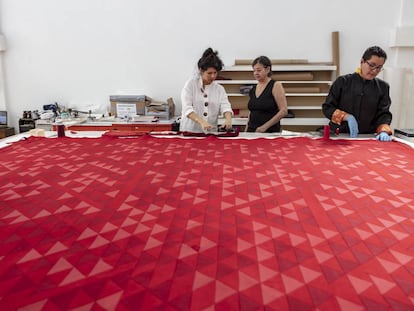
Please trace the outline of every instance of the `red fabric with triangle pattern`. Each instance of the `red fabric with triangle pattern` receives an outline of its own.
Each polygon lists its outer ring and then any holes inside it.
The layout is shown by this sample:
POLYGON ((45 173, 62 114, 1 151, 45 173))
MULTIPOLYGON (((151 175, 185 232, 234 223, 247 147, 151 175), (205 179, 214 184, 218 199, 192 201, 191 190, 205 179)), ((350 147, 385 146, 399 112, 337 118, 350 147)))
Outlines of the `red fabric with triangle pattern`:
POLYGON ((374 141, 324 141, 305 138, 252 140, 207 138, 203 139, 157 138, 145 136, 130 139, 98 138, 28 138, 0 151, 0 310, 253 310, 265 307, 269 310, 414 310, 414 150, 397 142, 385 143, 374 141))

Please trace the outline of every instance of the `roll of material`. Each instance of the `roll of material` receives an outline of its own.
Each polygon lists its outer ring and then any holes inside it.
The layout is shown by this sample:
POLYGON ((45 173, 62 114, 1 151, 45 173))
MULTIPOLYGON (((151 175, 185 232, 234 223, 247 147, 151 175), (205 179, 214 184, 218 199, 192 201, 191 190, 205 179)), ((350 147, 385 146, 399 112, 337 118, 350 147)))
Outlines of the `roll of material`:
POLYGON ((329 140, 330 138, 330 129, 329 125, 324 125, 324 128, 323 137, 325 140, 329 140))
POLYGON ((30 135, 33 136, 40 137, 44 137, 45 135, 45 130, 43 129, 31 129, 29 132, 30 135))

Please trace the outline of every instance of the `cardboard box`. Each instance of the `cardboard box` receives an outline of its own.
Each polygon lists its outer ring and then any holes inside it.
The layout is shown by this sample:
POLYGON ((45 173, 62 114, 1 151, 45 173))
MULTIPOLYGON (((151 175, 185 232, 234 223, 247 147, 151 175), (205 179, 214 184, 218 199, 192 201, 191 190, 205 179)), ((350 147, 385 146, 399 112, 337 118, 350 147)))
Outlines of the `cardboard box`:
POLYGON ((54 120, 50 119, 45 120, 39 119, 35 121, 35 128, 38 129, 43 129, 47 131, 52 131, 52 127, 53 127, 54 120))
POLYGON ((118 101, 123 102, 140 102, 151 101, 151 98, 145 95, 110 95, 110 101, 114 101, 114 102, 118 101))
POLYGON ((126 117, 136 115, 145 115, 145 108, 146 102, 112 102, 111 100, 111 110, 110 108, 111 115, 122 118, 122 117, 126 117))
POLYGON ((145 115, 145 106, 151 102, 151 98, 145 95, 110 95, 110 109, 111 115, 118 117, 126 117, 132 115, 145 115))
POLYGON ((153 116, 168 120, 172 118, 173 118, 175 110, 175 105, 172 98, 168 98, 165 102, 152 102, 145 106, 145 115, 148 116, 153 116))

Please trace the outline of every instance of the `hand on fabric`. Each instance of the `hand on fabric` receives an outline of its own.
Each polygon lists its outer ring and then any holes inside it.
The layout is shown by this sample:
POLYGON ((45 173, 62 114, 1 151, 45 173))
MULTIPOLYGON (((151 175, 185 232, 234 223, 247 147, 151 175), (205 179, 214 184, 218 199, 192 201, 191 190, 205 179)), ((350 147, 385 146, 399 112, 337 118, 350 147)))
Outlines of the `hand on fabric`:
POLYGON ((268 128, 263 127, 265 126, 259 126, 261 127, 257 127, 256 130, 257 133, 265 133, 267 129, 268 128))
POLYGON ((201 120, 199 122, 203 130, 210 130, 214 127, 212 125, 203 119, 199 119, 201 120))
POLYGON ((392 140, 391 136, 388 133, 384 132, 380 132, 377 136, 376 134, 376 139, 380 141, 387 141, 387 142, 392 140))
POLYGON ((232 129, 232 113, 228 111, 224 113, 225 121, 224 125, 221 127, 224 128, 228 131, 232 129))
POLYGON ((232 129, 231 119, 230 121, 228 121, 226 120, 224 124, 219 128, 224 129, 228 131, 232 129))
POLYGON ((350 132, 350 137, 352 138, 356 138, 358 135, 359 131, 357 122, 354 116, 350 114, 348 114, 345 118, 345 119, 348 123, 348 125, 350 132))

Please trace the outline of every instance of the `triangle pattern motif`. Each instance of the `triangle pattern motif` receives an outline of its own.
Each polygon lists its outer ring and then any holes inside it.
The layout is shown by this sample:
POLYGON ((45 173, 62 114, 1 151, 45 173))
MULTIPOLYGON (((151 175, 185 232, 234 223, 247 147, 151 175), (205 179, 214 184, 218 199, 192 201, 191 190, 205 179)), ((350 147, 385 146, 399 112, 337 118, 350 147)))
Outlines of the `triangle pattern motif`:
POLYGON ((414 150, 399 142, 383 143, 372 140, 324 140, 307 138, 241 139, 209 137, 201 139, 163 138, 143 136, 136 138, 63 138, 55 139, 32 137, 15 143, 1 150, 0 157, 0 310, 151 310, 414 310, 414 150))

